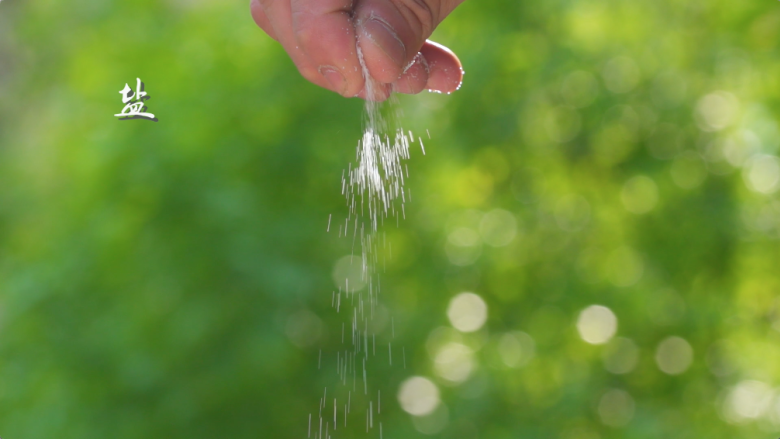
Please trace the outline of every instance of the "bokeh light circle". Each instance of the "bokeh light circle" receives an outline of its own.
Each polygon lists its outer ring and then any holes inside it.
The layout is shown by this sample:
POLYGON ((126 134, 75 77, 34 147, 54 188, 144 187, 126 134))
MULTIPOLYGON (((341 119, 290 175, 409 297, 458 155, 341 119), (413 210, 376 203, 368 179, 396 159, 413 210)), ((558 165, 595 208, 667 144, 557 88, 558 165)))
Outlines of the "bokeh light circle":
POLYGON ((598 413, 603 424, 614 427, 621 427, 627 424, 633 417, 635 404, 633 399, 626 391, 619 389, 609 389, 601 398, 598 405, 598 413))
POLYGON ((346 255, 338 260, 334 266, 332 274, 333 279, 336 286, 343 291, 347 291, 354 292, 362 290, 366 285, 362 256, 354 255, 346 255))
POLYGON ((774 393, 771 387, 763 382, 755 380, 745 380, 740 382, 731 389, 725 399, 723 408, 725 417, 729 422, 738 423, 756 419, 765 414, 769 409, 773 399, 774 393))
POLYGON ((717 91, 704 96, 700 99, 696 106, 695 116, 700 129, 704 131, 718 131, 727 127, 735 120, 738 110, 739 102, 733 94, 723 91, 717 91))
POLYGON ((532 359, 535 354, 535 342, 531 336, 523 332, 517 331, 505 333, 499 338, 497 347, 499 355, 502 361, 507 367, 514 368, 522 366, 526 364, 532 359))
POLYGON ((607 307, 600 305, 591 305, 580 312, 577 324, 577 328, 582 339, 588 343, 593 344, 604 344, 613 337, 617 330, 617 318, 613 312, 607 307))
POLYGON ((658 187, 652 179, 643 175, 638 175, 628 180, 624 185, 620 194, 621 201, 626 210, 632 213, 639 215, 651 212, 658 202, 659 196, 658 187))
POLYGON ((494 209, 484 215, 480 224, 480 233, 484 242, 493 247, 499 247, 508 245, 515 237, 517 233, 517 222, 515 216, 511 213, 505 210, 499 209, 494 209))
POLYGON ((466 345, 459 343, 448 343, 440 348, 435 357, 434 362, 434 368, 437 374, 444 379, 452 383, 459 383, 465 381, 471 374, 476 366, 473 357, 473 351, 466 345))
POLYGON ((693 360, 693 350, 691 346, 684 338, 673 336, 665 339, 659 344, 656 350, 655 359, 660 370, 669 375, 676 375, 685 372, 690 366, 693 360))
POLYGON ((473 332, 478 330, 485 324, 488 314, 487 304, 479 295, 468 292, 456 295, 450 302, 447 312, 449 320, 453 327, 462 332, 473 332))
POLYGON ((748 188, 755 192, 763 194, 770 194, 776 192, 780 187, 780 159, 772 155, 758 154, 749 159, 746 163, 743 170, 743 178, 748 188))
POLYGON ((438 387, 430 380, 421 376, 416 376, 408 379, 401 384, 398 394, 398 400, 403 410, 412 415, 417 416, 424 416, 433 412, 438 406, 440 402, 440 395, 438 387))
POLYGON ((602 356, 604 366, 607 371, 614 374, 625 374, 631 372, 636 367, 639 357, 639 349, 633 341, 627 338, 621 337, 617 337, 605 346, 602 356))

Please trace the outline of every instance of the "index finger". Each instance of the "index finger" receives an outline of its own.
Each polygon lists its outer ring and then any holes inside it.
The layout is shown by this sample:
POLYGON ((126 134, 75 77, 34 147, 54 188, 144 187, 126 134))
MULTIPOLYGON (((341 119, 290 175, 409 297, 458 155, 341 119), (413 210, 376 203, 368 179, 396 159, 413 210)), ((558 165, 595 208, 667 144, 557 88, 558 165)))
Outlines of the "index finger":
POLYGON ((333 85, 334 89, 344 96, 351 97, 356 95, 363 89, 364 80, 357 54, 355 28, 352 18, 353 0, 291 0, 293 33, 300 48, 308 57, 311 62, 328 81, 333 85))

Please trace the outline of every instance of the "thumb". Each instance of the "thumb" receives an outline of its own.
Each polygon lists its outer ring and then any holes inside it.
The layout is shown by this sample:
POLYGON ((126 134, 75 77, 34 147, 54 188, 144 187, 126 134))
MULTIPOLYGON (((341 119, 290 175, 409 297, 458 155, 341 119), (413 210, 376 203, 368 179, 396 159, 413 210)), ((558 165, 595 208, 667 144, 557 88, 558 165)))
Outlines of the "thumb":
POLYGON ((358 3, 355 13, 355 21, 359 46, 363 54, 366 66, 374 79, 382 83, 392 83, 399 79, 407 66, 414 61, 415 57, 438 24, 464 0, 365 0, 358 3))

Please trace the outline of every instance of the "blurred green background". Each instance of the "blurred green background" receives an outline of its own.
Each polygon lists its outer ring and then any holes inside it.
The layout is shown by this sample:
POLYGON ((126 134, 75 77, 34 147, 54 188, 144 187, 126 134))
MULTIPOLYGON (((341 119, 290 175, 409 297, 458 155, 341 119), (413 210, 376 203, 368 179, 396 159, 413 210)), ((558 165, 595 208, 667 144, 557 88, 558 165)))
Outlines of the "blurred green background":
MULTIPOLYGON (((780 10, 777 2, 680 0, 557 0, 549 1, 471 0, 454 12, 433 37, 459 53, 467 73, 462 90, 452 95, 401 96, 402 126, 425 138, 426 156, 413 144, 405 222, 384 228, 394 251, 380 275, 385 312, 393 318, 397 343, 405 348, 407 365, 369 377, 388 388, 383 419, 385 438, 775 438, 780 428, 780 178, 778 114, 780 110, 780 10), (415 419, 401 410, 395 396, 400 382, 413 375, 429 377, 440 389, 442 404, 433 415, 415 419), (488 304, 488 321, 474 333, 455 332, 446 313, 451 299, 463 291, 475 292, 488 304)), ((246 2, 201 0, 75 1, 0 2, 0 435, 7 439, 68 438, 300 438, 332 371, 317 370, 319 350, 336 347, 341 319, 330 310, 334 265, 353 248, 326 226, 346 214, 339 181, 361 135, 362 102, 342 98, 304 82, 279 46, 254 26, 246 2), (122 107, 118 90, 143 78, 159 123, 113 118, 122 107)), ((339 437, 379 437, 358 430, 339 437)))

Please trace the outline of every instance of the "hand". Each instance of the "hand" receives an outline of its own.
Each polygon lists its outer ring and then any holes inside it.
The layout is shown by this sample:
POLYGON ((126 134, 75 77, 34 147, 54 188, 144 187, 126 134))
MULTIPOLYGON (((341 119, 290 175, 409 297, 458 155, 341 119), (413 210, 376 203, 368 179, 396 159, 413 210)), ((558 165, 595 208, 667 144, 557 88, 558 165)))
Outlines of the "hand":
POLYGON ((460 85, 463 73, 460 62, 453 52, 445 47, 427 40, 437 25, 464 0, 251 0, 251 9, 254 20, 268 35, 280 42, 304 77, 313 83, 346 96, 382 101, 392 92, 415 94, 425 89, 447 93, 455 91, 460 85), (373 96, 367 96, 365 80, 357 53, 358 44, 361 50, 367 68, 375 84, 373 96))

